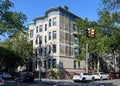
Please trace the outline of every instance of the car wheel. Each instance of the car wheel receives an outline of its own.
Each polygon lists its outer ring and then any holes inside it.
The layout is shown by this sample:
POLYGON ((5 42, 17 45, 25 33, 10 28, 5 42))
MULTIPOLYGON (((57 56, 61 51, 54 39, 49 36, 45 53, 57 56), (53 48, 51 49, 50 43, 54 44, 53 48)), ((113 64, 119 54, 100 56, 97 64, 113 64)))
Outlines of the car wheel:
POLYGON ((76 83, 79 81, 73 80, 75 84, 76 83))
POLYGON ((92 77, 92 81, 95 81, 95 79, 96 78, 92 77))
POLYGON ((15 82, 19 82, 19 79, 15 79, 15 82))
POLYGON ((111 77, 107 77, 107 80, 113 79, 111 77))
POLYGON ((103 80, 102 76, 101 78, 100 76, 100 80, 103 80))
POLYGON ((111 76, 110 79, 113 79, 111 76))
POLYGON ((83 78, 82 81, 85 82, 86 80, 86 78, 83 78))

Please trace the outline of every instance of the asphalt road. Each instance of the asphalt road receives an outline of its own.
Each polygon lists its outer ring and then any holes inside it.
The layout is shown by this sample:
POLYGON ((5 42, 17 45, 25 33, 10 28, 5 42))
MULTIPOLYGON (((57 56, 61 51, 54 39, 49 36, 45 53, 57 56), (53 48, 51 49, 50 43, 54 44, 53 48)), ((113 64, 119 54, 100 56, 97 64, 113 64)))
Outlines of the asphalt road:
POLYGON ((24 83, 26 82, 14 82, 13 80, 9 80, 5 81, 5 86, 120 86, 120 79, 116 79, 112 80, 105 80, 101 81, 87 82, 83 83, 79 82, 80 83, 75 83, 71 80, 44 80, 40 82, 36 80, 35 81, 30 83, 31 82, 27 83, 29 82, 24 83))

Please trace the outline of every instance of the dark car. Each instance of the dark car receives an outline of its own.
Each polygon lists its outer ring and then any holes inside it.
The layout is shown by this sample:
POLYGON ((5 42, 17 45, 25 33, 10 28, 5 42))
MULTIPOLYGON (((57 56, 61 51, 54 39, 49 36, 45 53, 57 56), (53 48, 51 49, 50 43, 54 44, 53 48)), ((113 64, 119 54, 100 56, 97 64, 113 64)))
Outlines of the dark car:
POLYGON ((33 82, 34 80, 34 76, 32 72, 22 72, 18 73, 15 77, 15 81, 28 82, 33 82))
POLYGON ((10 73, 6 72, 0 72, 0 77, 2 77, 4 79, 12 79, 12 75, 10 73))

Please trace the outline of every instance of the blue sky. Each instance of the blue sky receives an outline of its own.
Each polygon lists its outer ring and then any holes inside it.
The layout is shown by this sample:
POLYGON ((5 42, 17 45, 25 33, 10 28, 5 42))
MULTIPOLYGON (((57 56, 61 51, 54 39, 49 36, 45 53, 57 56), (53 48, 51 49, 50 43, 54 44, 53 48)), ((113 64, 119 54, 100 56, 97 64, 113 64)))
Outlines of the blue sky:
MULTIPOLYGON (((86 18, 87 16, 88 20, 93 21, 97 21, 98 17, 98 13, 97 15, 98 10, 97 10, 99 7, 100 0, 9 0, 14 3, 14 8, 11 9, 14 11, 21 12, 25 14, 26 15, 28 19, 27 18, 27 22, 25 22, 25 25, 29 24, 28 23, 33 21, 33 19, 39 16, 41 16, 45 15, 45 12, 47 9, 55 7, 60 6, 62 7, 66 5, 67 6, 69 7, 69 11, 78 16, 82 18, 86 18)), ((0 35, 1 40, 0 41, 1 41, 6 37, 1 37, 0 35)))
POLYGON ((59 6, 63 6, 65 5, 69 7, 69 11, 73 13, 82 18, 86 18, 87 16, 88 20, 92 21, 96 21, 98 18, 97 12, 98 12, 97 10, 99 6, 100 0, 11 0, 11 2, 13 2, 15 6, 12 10, 15 11, 20 12, 20 11, 25 14, 28 18, 26 24, 32 21, 33 21, 33 19, 39 16, 43 16, 44 15, 46 10, 50 8, 59 6))

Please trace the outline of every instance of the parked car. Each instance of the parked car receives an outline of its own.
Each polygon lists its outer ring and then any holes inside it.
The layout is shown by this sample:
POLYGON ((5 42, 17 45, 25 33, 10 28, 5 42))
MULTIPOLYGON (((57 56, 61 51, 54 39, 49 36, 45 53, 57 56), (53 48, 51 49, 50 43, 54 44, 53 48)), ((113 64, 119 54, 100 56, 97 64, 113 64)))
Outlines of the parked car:
POLYGON ((12 75, 10 73, 6 72, 0 72, 0 77, 2 77, 4 79, 12 79, 12 75))
POLYGON ((73 77, 73 81, 75 82, 80 81, 86 82, 84 81, 94 81, 95 78, 93 78, 95 77, 88 73, 75 73, 73 77))
POLYGON ((116 78, 120 78, 120 72, 115 72, 117 73, 113 73, 118 77, 116 78))
POLYGON ((118 74, 112 73, 108 73, 108 78, 111 79, 115 79, 120 78, 116 75, 118 74))
POLYGON ((0 86, 4 86, 4 81, 0 76, 0 86))
POLYGON ((97 72, 99 73, 95 73, 92 75, 96 78, 94 79, 97 80, 109 79, 108 74, 103 72, 97 72))
POLYGON ((18 73, 15 77, 15 81, 28 82, 33 82, 34 80, 34 76, 32 72, 22 72, 18 73))

